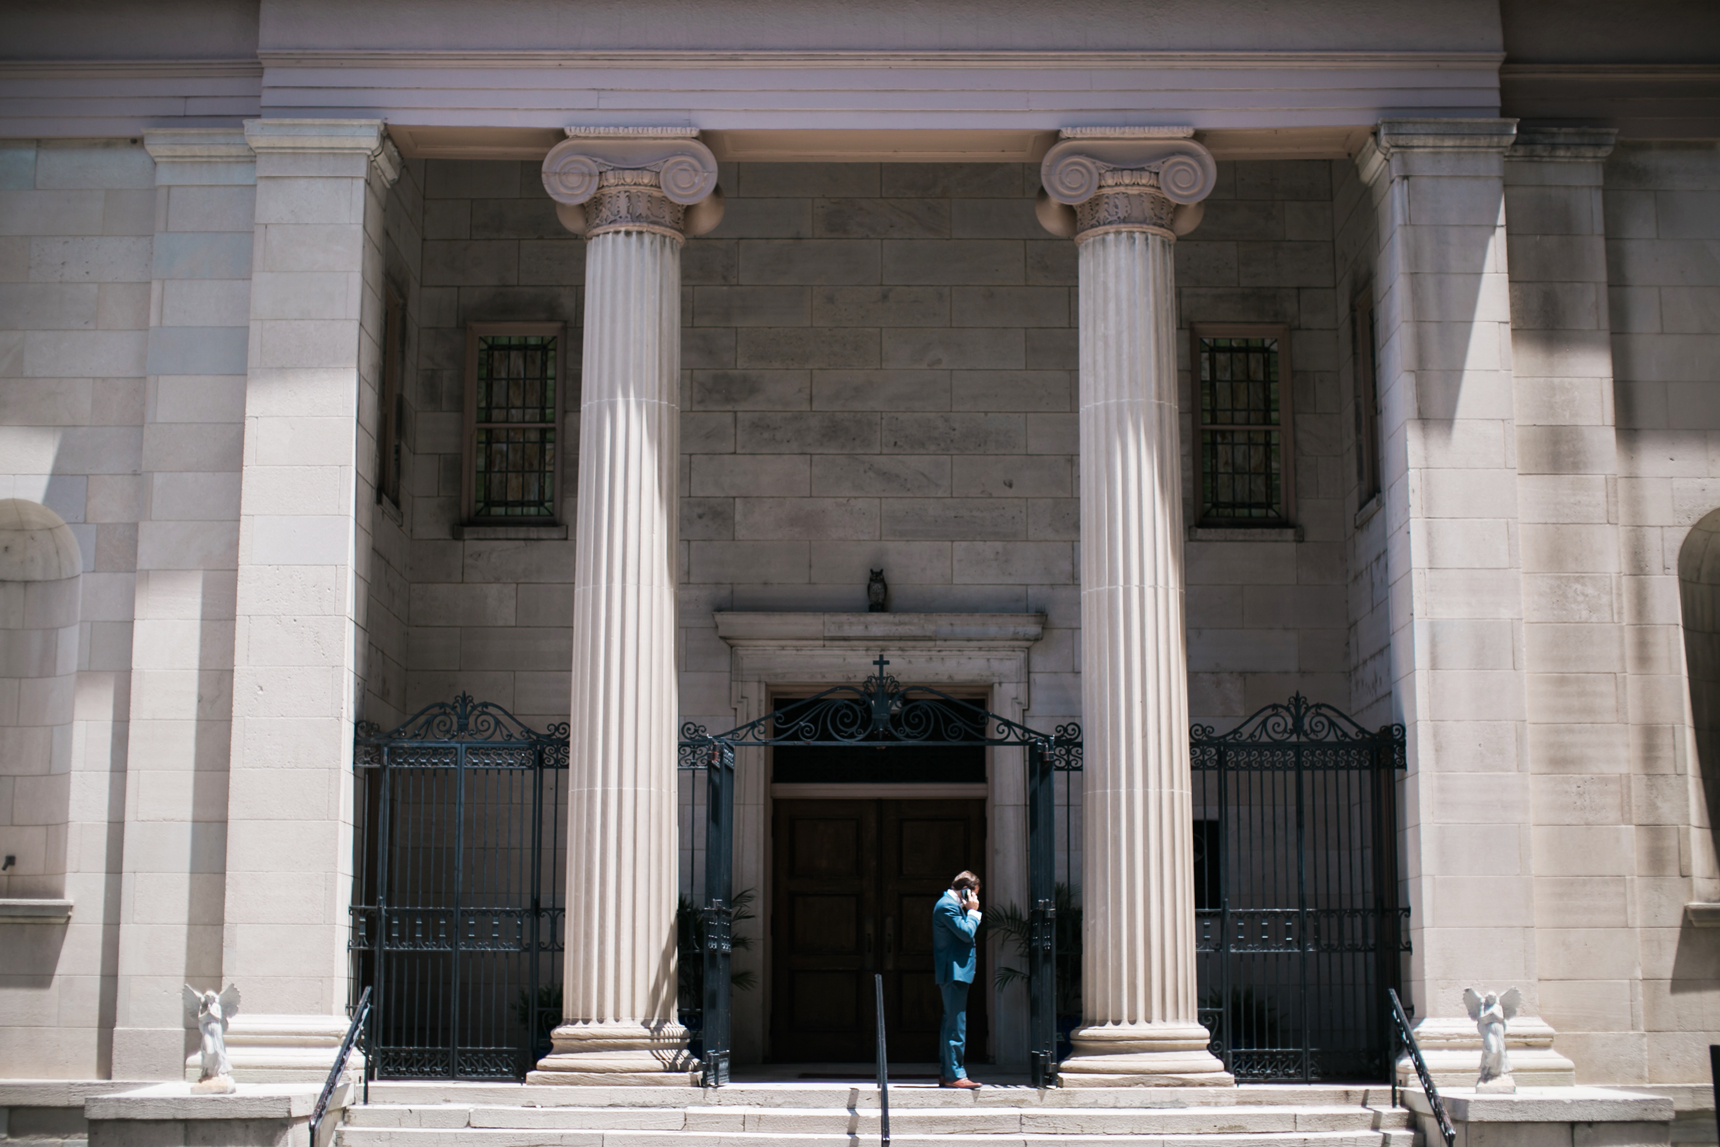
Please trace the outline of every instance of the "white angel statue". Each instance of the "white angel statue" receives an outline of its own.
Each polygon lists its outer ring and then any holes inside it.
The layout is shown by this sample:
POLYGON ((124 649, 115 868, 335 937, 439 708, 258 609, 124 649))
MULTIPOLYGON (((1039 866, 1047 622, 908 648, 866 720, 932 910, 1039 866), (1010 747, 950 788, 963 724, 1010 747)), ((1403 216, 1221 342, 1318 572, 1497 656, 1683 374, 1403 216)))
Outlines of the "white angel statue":
POLYGON ((200 1076, 194 1090, 213 1092, 230 1092, 235 1090, 225 1046, 225 1034, 229 1020, 240 1008, 240 993, 235 985, 230 985, 218 995, 213 990, 200 993, 187 984, 182 991, 187 1011, 194 1016, 201 1034, 201 1053, 200 1076))
POLYGON ((1481 993, 1472 987, 1464 990, 1464 999, 1470 1018, 1475 1021, 1482 1040, 1482 1052, 1477 1090, 1514 1092, 1515 1088, 1506 1047, 1506 1022, 1516 1017, 1521 1003, 1521 992, 1514 987, 1502 993, 1481 993))

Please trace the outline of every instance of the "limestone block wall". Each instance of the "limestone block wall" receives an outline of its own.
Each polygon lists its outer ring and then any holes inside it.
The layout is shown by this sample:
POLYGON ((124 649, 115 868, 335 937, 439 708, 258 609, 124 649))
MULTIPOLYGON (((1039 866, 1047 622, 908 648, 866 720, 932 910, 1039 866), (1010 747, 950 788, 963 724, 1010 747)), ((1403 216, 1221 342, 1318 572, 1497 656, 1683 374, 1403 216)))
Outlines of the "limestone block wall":
MULTIPOLYGON (((388 730, 410 713, 406 668, 410 596, 411 536, 409 530, 414 500, 416 385, 421 289, 424 162, 407 161, 385 199, 383 213, 382 320, 374 331, 366 327, 366 335, 377 340, 373 350, 380 365, 385 353, 387 292, 391 290, 400 297, 400 320, 405 326, 395 350, 399 355, 400 418, 396 432, 401 454, 397 501, 378 492, 358 511, 371 517, 373 546, 369 584, 370 594, 365 628, 368 640, 363 681, 365 693, 361 716, 388 730)), ((375 413, 378 435, 385 414, 379 392, 375 413)), ((375 465, 386 468, 391 462, 379 454, 375 465)), ((380 469, 374 485, 379 492, 384 486, 380 469)))
MULTIPOLYGON (((465 691, 508 708, 537 728, 568 718, 573 560, 571 529, 509 538, 467 537, 460 531, 466 323, 480 321, 560 321, 569 329, 564 355, 562 501, 570 527, 576 468, 579 342, 584 244, 559 225, 534 163, 434 161, 407 164, 390 212, 391 241, 390 274, 412 290, 409 312, 415 363, 408 375, 405 441, 408 457, 401 495, 406 537, 399 615, 405 622, 404 691, 406 713, 465 691), (418 254, 406 252, 408 225, 423 236, 418 254)), ((379 570, 379 583, 395 576, 379 570)))
POLYGON ((156 193, 152 162, 138 141, 109 144, 10 144, 0 148, 0 495, 45 503, 69 524, 82 549, 71 745, 64 893, 75 905, 72 922, 64 928, 8 927, 0 938, 0 1063, 29 1063, 36 1076, 91 1077, 107 1071, 114 1010, 119 842, 129 705, 145 370, 156 193))
POLYGON ((1218 181, 1199 228, 1176 243, 1176 259, 1184 455, 1185 522, 1194 523, 1193 422, 1198 396, 1191 374, 1187 331, 1193 323, 1281 323, 1288 326, 1295 490, 1294 531, 1197 531, 1186 546, 1191 718, 1225 730, 1257 709, 1298 692, 1349 709, 1345 500, 1347 492, 1340 379, 1338 286, 1334 221, 1334 165, 1324 161, 1220 163, 1218 181))
POLYGON ((1720 933, 1692 928, 1683 918, 1683 901, 1720 899, 1705 797, 1716 777, 1715 764, 1700 760, 1689 732, 1689 697, 1678 586, 1679 563, 1693 525, 1720 506, 1720 392, 1715 364, 1720 342, 1716 313, 1720 276, 1715 257, 1720 233, 1720 155, 1712 145, 1662 146, 1619 144, 1604 167, 1604 194, 1607 272, 1618 448, 1617 491, 1629 730, 1629 803, 1625 812, 1637 865, 1629 905, 1640 964, 1640 1057, 1630 1064, 1637 1077, 1656 1082, 1694 1082, 1707 1079, 1703 1049, 1720 1029, 1720 933))
POLYGON ((255 194, 254 164, 241 132, 149 133, 143 143, 155 161, 155 233, 137 531, 137 587, 133 621, 131 719, 126 758, 124 859, 119 896, 120 940, 113 1066, 123 1078, 166 1078, 176 1074, 187 1050, 180 994, 186 981, 201 986, 220 979, 240 497, 255 194))
MULTIPOLYGON (((1075 245, 1046 235, 1032 215, 1038 169, 1028 165, 724 165, 727 217, 713 234, 687 243, 683 260, 681 716, 714 728, 732 725, 728 648, 715 636, 713 609, 864 609, 868 570, 885 569, 894 610, 1044 610, 1047 634, 1034 650, 1031 720, 1046 724, 1079 712, 1075 383, 1075 245)), ((408 413, 406 711, 466 690, 507 706, 536 726, 566 719, 573 543, 558 536, 485 537, 459 528, 466 324, 477 320, 560 321, 568 327, 562 504, 572 508, 584 246, 559 225, 533 163, 431 161, 401 177, 422 180, 422 264, 410 309, 418 348, 408 413)), ((1296 530, 1199 535, 1187 547, 1193 718, 1223 728, 1295 691, 1347 705, 1343 438, 1340 427, 1330 163, 1224 163, 1201 229, 1178 243, 1179 321, 1288 324, 1297 460, 1296 530)), ((1180 350, 1184 410, 1195 400, 1185 337, 1180 350)), ((412 217, 412 192, 396 189, 403 242, 412 217)), ((1185 414, 1185 467, 1192 467, 1192 430, 1185 414)), ((378 600, 390 575, 378 566, 378 600)))
POLYGON ((1370 425, 1364 411, 1359 422, 1357 404, 1377 401, 1365 381, 1358 391, 1357 374, 1365 368, 1358 356, 1368 354, 1376 333, 1367 316, 1356 314, 1356 300, 1371 301, 1374 287, 1374 253, 1378 244, 1378 216, 1368 189, 1349 160, 1333 161, 1335 232, 1334 241, 1337 277, 1339 384, 1343 427, 1348 591, 1349 712, 1369 728, 1396 720, 1392 702, 1390 578, 1387 569, 1388 516, 1384 491, 1403 478, 1405 453, 1388 442, 1386 432, 1375 425, 1372 442, 1361 440, 1370 425), (1367 490, 1358 477, 1357 451, 1373 450, 1377 489, 1367 490))
MULTIPOLYGON (((15 858, 0 875, 0 896, 57 898, 64 895, 67 866, 68 807, 71 793, 72 724, 79 641, 79 572, 74 565, 69 572, 59 569, 21 577, 0 578, 0 852, 15 858)), ((43 514, 39 505, 8 500, 0 509, 0 515, 15 520, 19 508, 43 514)))
POLYGON ((1400 791, 1402 862, 1413 949, 1406 963, 1406 987, 1424 1025, 1463 1027, 1462 989, 1477 980, 1522 983, 1526 1015, 1537 1015, 1534 898, 1529 837, 1530 805, 1524 723, 1522 574, 1518 554, 1516 444, 1512 388, 1503 157, 1515 131, 1509 121, 1467 121, 1431 147, 1410 128, 1387 124, 1359 162, 1378 224, 1372 295, 1377 312, 1381 438, 1385 445, 1385 595, 1389 601, 1391 716, 1405 723, 1410 763, 1400 791))
POLYGON ((1549 159, 1535 154, 1540 137, 1524 132, 1504 165, 1518 481, 1518 539, 1523 581, 1527 765, 1530 771, 1530 830, 1537 934, 1536 961, 1541 1015, 1559 1032, 1558 1046, 1588 1079, 1640 1080, 1641 1054, 1632 1008, 1640 962, 1629 915, 1641 851, 1633 846, 1624 652, 1619 605, 1617 513, 1606 491, 1616 467, 1600 164, 1597 159, 1549 159))
POLYGON ((728 651, 711 628, 711 609, 864 609, 868 570, 884 569, 893 610, 1045 611, 1047 637, 1034 649, 1031 720, 1042 723, 1078 711, 1076 590, 1074 246, 1044 234, 1032 216, 1033 171, 1018 165, 813 165, 742 165, 729 180, 729 216, 711 237, 689 244, 685 275, 682 671, 684 714, 713 726, 729 720, 728 651))

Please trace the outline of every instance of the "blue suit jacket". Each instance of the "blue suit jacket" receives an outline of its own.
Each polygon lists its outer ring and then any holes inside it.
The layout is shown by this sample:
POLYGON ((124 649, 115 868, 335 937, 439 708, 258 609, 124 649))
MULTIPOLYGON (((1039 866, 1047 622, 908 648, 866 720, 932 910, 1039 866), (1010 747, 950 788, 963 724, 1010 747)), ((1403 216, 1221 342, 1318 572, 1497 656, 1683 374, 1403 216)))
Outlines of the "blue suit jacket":
POLYGON ((942 984, 953 982, 972 983, 976 973, 976 955, 975 936, 979 922, 979 913, 963 912, 954 890, 946 890, 933 909, 933 944, 935 983, 942 984))

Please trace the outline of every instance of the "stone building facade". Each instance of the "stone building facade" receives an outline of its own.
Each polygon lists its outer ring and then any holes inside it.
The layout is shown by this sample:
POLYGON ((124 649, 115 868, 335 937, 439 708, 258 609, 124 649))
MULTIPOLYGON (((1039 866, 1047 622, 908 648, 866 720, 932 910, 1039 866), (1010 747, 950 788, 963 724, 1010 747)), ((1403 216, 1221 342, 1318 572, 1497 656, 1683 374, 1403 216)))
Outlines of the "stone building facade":
MULTIPOLYGON (((1227 727, 1297 692, 1408 737, 1395 834, 1411 944, 1402 979, 1430 1046, 1464 1046, 1463 987, 1521 985, 1520 1069, 1552 1083, 1693 1084, 1720 1027, 1720 875, 1712 831, 1720 582, 1707 548, 1720 527, 1718 28, 1707 14, 1666 3, 1621 34, 1604 4, 1557 28, 1537 3, 1304 4, 1283 36, 1245 4, 1143 13, 1099 0, 1054 14, 901 4, 790 13, 768 28, 712 5, 685 21, 649 2, 594 8, 586 24, 527 3, 474 30, 442 6, 405 25, 388 5, 186 3, 19 8, 0 15, 0 737, 0 1077, 177 1078, 188 1050, 179 985, 242 984, 234 1065, 262 1076, 322 1071, 347 1022, 354 827, 353 733, 469 691, 539 728, 572 719, 571 908, 606 924, 570 933, 564 1030, 540 1074, 639 1075, 675 1018, 661 983, 676 891, 691 891, 704 860, 671 765, 679 721, 721 729, 764 715, 779 694, 861 680, 873 658, 1039 728, 1083 722, 1089 769, 1063 871, 1087 896, 1089 1006, 1069 1074, 1165 1080, 1221 1075, 1194 1028, 1186 724, 1227 727), (538 460, 537 515, 481 514, 474 367, 481 338, 555 339, 554 457, 538 460), (1276 514, 1245 521, 1210 512, 1200 348, 1270 339, 1279 372, 1276 514), (1092 165, 1092 187, 1051 182, 1061 155, 1092 165), (887 572, 889 612, 867 614, 867 577, 887 572), (685 190, 663 165, 677 155, 700 170, 685 190)), ((985 791, 990 885, 999 903, 1026 898, 1023 801, 999 755, 985 791)), ((736 885, 769 889, 772 785, 760 768, 740 775, 736 885)), ((992 1055, 1019 1062, 1026 1016, 1019 989, 997 989, 992 1055)), ((765 1003, 737 1005, 736 1057, 772 1058, 765 1003)), ((740 966, 769 975, 768 920, 740 966)))

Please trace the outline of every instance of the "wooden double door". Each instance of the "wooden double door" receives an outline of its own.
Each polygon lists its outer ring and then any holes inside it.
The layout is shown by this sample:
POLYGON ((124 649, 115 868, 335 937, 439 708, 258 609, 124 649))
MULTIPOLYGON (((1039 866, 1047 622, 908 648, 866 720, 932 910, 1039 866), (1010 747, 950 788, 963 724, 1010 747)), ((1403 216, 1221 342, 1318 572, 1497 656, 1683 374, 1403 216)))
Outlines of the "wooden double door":
MULTIPOLYGON (((771 1059, 778 1062, 861 1062, 874 1060, 876 1036, 875 973, 883 974, 885 1019, 890 1059, 897 1062, 935 1062, 942 1003, 932 968, 932 910, 956 873, 969 868, 984 877, 985 803, 982 799, 778 800, 773 804, 774 871, 772 909, 771 1059)), ((979 1063, 987 1057, 989 976, 982 943, 975 984, 968 1001, 968 1060, 979 1063)))

